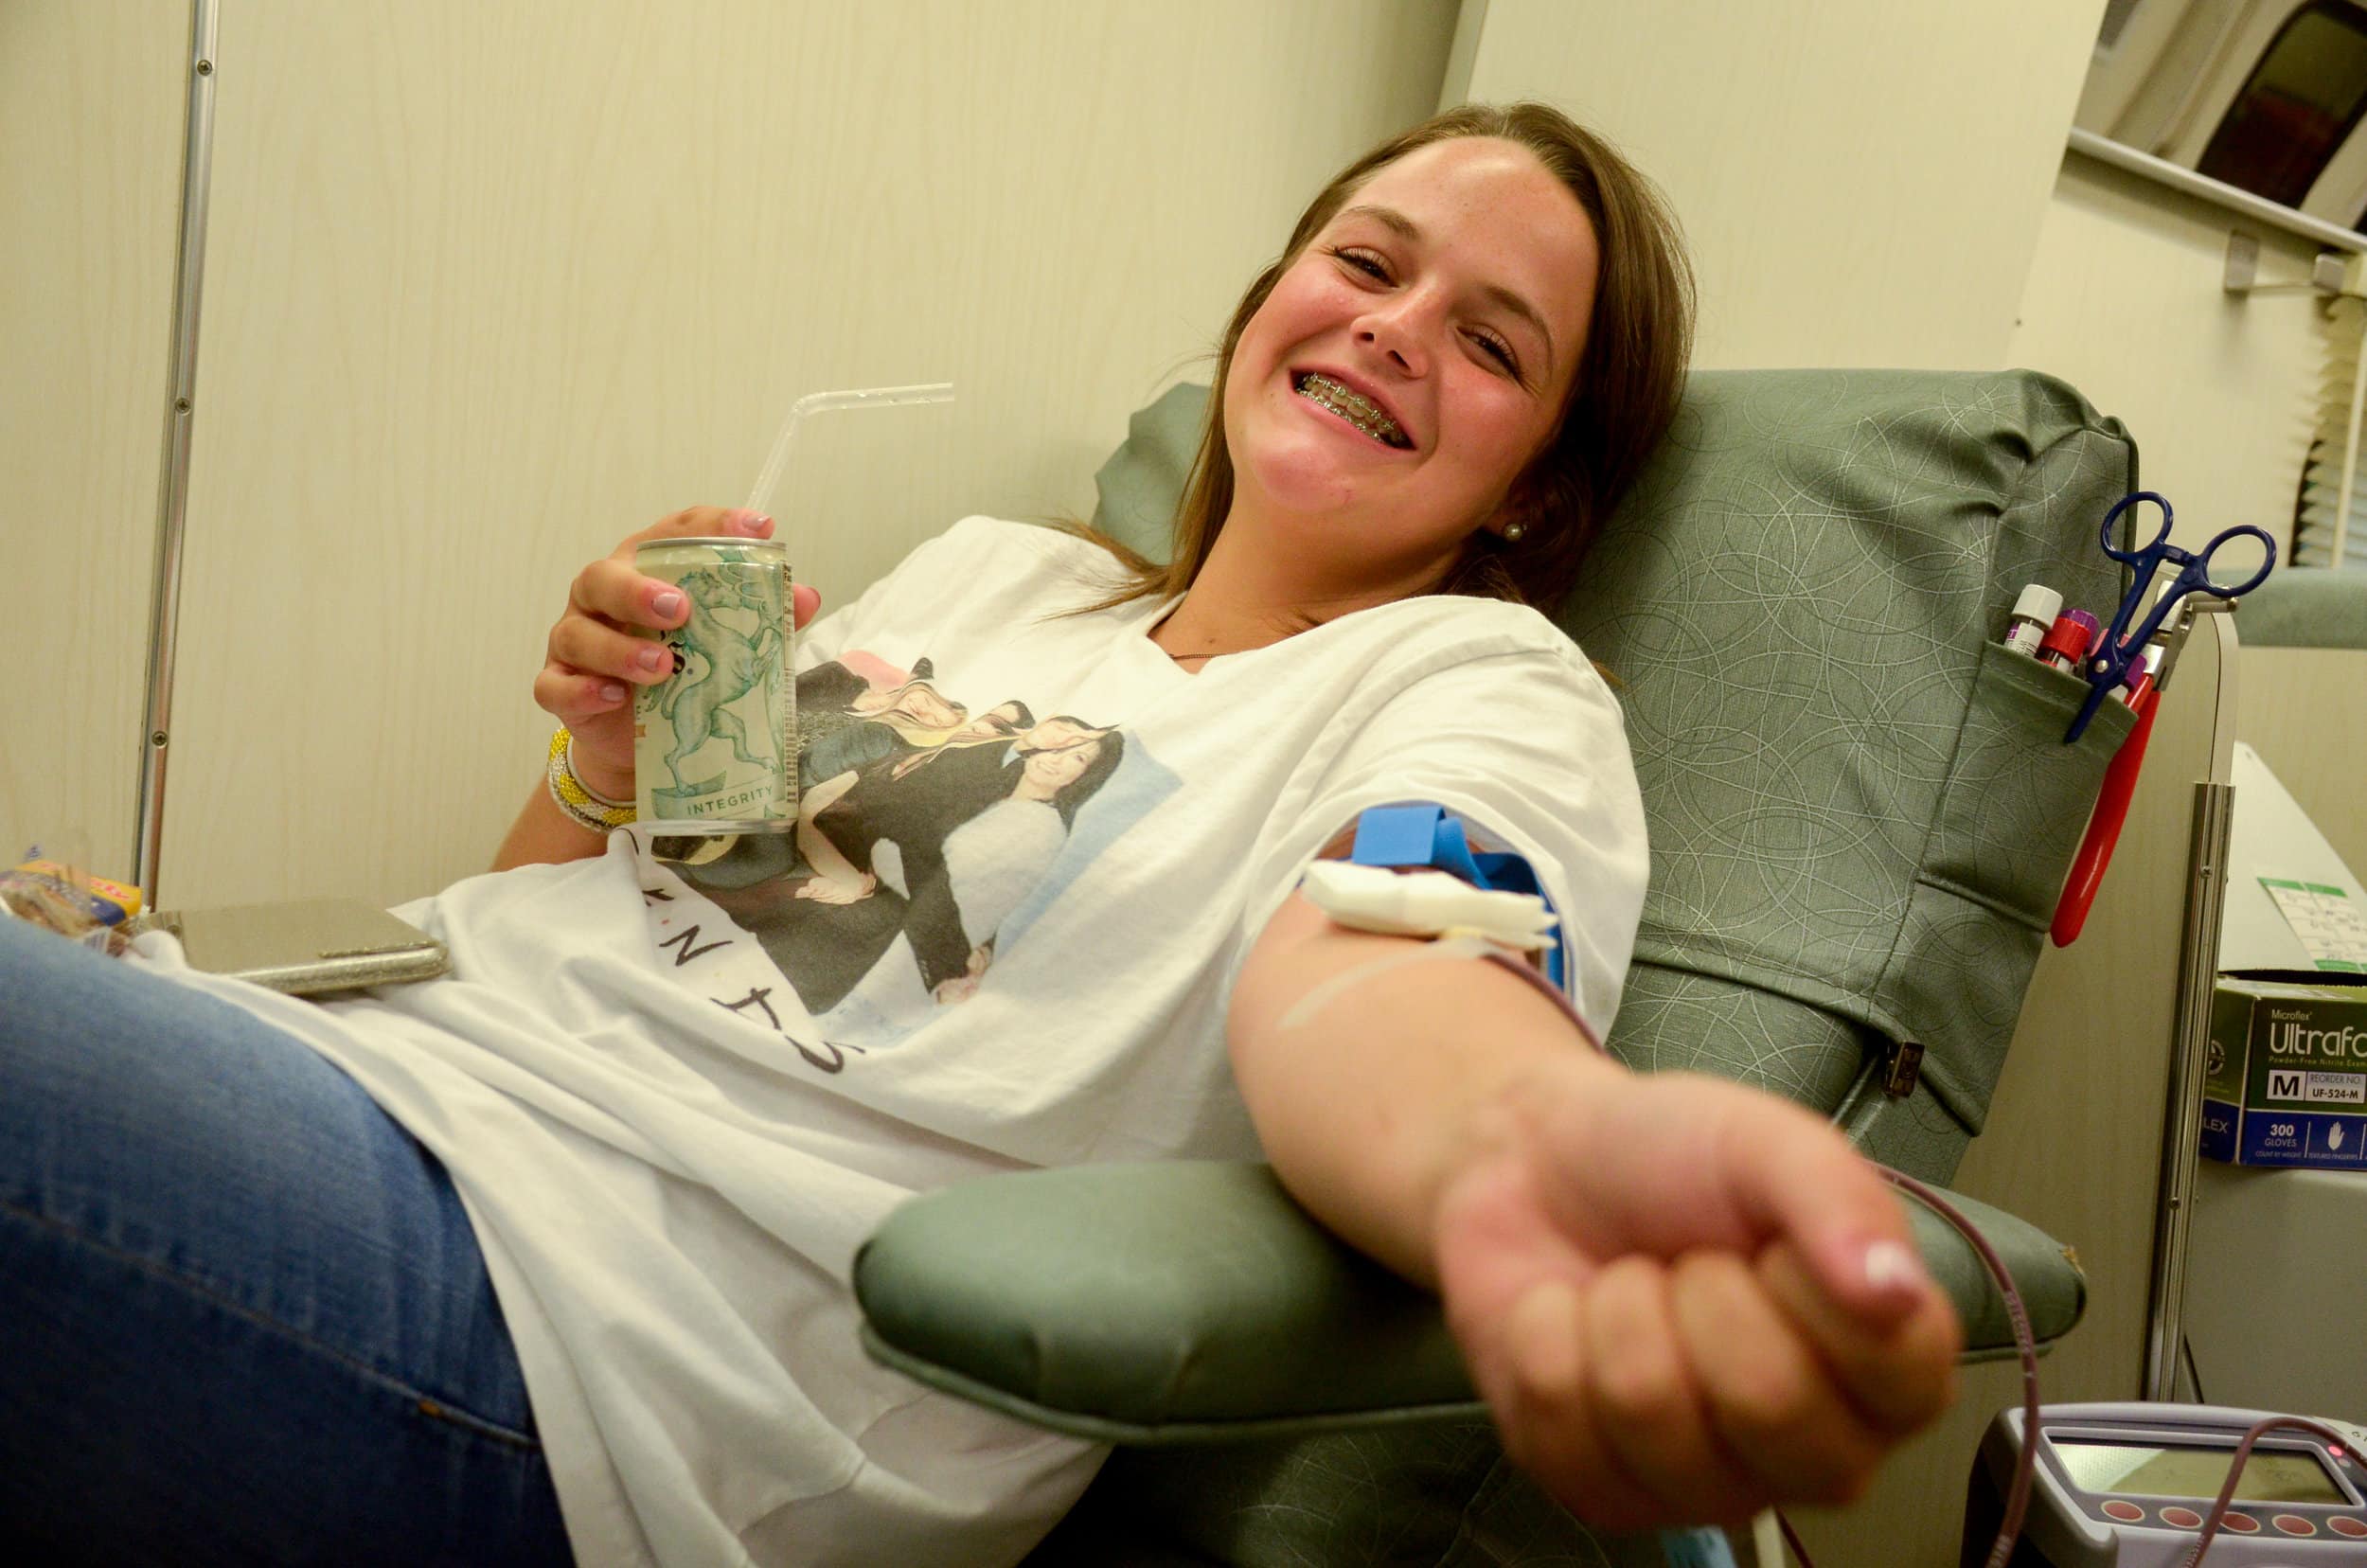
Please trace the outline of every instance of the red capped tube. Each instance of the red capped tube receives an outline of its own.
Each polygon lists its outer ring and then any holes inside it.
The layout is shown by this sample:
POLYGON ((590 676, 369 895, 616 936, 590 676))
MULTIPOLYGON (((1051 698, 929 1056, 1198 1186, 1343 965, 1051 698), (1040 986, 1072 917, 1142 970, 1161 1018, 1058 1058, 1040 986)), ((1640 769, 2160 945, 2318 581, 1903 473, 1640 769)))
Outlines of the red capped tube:
POLYGON ((2037 656, 2043 663, 2068 672, 2077 672, 2084 664, 2092 647, 2100 627, 2095 617, 2085 611, 2072 610, 2057 617, 2042 641, 2037 656))

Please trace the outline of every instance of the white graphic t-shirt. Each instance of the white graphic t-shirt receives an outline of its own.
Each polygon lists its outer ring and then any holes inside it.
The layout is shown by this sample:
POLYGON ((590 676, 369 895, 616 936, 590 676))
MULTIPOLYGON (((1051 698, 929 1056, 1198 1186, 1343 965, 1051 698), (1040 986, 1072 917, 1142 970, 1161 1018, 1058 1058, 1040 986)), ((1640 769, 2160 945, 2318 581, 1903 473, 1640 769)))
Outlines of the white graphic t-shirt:
POLYGON ((453 975, 319 1007, 210 976, 185 977, 233 997, 335 1060, 448 1167, 472 1219, 520 1357, 577 1557, 583 1564, 1014 1562, 1087 1485, 1102 1452, 919 1388, 863 1357, 848 1281, 855 1250, 899 1200, 966 1177, 1058 1164, 1258 1151, 1226 1063, 1222 1019, 1233 976, 1309 860, 1366 807, 1414 799, 1447 806, 1490 845, 1527 856, 1560 915, 1564 972, 1597 1036, 1608 1029, 1635 932, 1646 868, 1644 824, 1616 703, 1579 651, 1540 615, 1501 603, 1433 597, 1377 607, 1187 673, 1147 638, 1166 607, 1147 601, 1068 617, 1107 576, 1097 548, 1053 531, 980 518, 963 521, 799 639, 799 830, 701 846, 685 861, 641 828, 616 832, 605 857, 475 878, 398 911, 449 945, 453 975))

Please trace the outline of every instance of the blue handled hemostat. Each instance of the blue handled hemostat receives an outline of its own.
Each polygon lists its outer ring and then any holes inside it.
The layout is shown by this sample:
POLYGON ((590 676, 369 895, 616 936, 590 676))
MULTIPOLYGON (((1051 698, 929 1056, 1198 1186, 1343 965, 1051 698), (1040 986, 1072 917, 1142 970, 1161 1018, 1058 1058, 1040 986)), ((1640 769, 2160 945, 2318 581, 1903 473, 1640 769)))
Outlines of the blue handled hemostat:
POLYGON ((2077 740, 2109 694, 2127 682, 2129 670, 2178 601, 2197 592, 2229 601, 2250 592, 2268 577, 2277 559, 2274 540, 2258 526, 2240 525, 2216 534, 2198 554, 2168 543, 2174 517, 2168 501, 2156 491, 2137 491, 2124 497, 2108 511, 2099 533, 2105 555, 2130 567, 2134 578, 2110 624, 2102 631, 2081 671, 2092 687, 2065 736, 2066 743, 2077 740), (2212 559, 2225 543, 2238 537, 2253 538, 2262 547, 2264 558, 2257 569, 2241 582, 2220 583, 2211 579, 2212 559), (2161 527, 2149 543, 2132 550, 2121 550, 2112 543, 2113 527, 2125 510, 2148 501, 2161 510, 2161 527), (2181 568, 2155 599, 2151 613, 2132 627, 2132 622, 2164 562, 2181 568))

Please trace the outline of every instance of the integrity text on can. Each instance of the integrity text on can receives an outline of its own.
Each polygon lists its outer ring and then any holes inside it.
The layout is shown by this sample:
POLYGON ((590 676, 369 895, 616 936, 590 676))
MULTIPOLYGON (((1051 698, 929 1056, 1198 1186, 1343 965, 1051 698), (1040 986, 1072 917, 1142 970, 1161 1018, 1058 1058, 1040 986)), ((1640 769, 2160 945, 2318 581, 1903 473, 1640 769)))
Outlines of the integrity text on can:
POLYGON ((662 638, 674 658, 671 675, 635 694, 635 804, 640 820, 671 833, 699 834, 787 830, 794 827, 797 801, 792 576, 785 546, 776 543, 720 538, 681 538, 645 543, 635 547, 635 570, 678 586, 688 602, 688 618, 662 638))

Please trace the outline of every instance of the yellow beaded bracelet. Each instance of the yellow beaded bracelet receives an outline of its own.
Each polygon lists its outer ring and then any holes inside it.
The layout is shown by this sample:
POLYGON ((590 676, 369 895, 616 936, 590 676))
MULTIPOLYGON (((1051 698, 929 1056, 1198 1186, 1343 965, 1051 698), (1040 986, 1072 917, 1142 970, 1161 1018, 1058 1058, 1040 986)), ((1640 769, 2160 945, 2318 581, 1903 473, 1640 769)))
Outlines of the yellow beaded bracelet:
POLYGON ((636 810, 631 802, 616 802, 594 793, 579 780, 571 765, 571 732, 563 725, 555 732, 550 744, 547 775, 551 795, 570 819, 590 831, 603 832, 636 821, 636 810))

